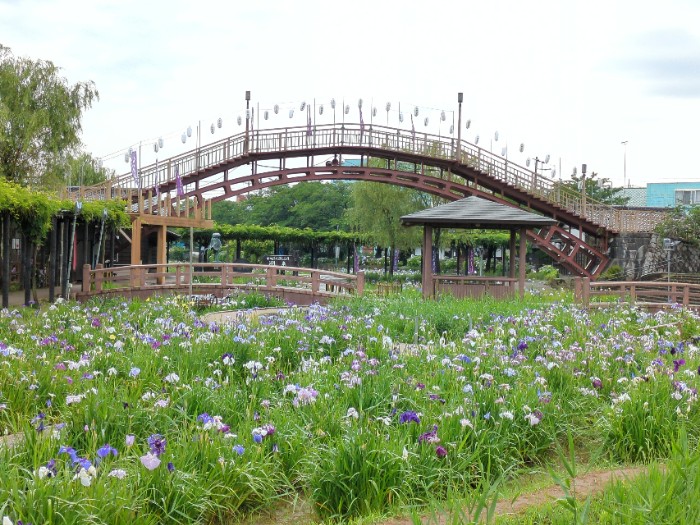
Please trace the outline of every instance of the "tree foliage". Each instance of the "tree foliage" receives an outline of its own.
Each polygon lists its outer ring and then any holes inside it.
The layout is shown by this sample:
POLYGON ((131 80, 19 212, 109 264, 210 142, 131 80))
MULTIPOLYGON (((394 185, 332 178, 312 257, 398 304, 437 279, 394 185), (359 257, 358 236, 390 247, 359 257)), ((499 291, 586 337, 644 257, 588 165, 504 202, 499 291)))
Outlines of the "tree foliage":
POLYGON ((660 236, 680 240, 694 246, 700 246, 700 206, 678 206, 669 212, 665 219, 657 226, 656 231, 660 236))
MULTIPOLYGON (((598 179, 598 173, 592 172, 589 176, 585 177, 585 186, 587 198, 593 201, 611 205, 626 205, 630 198, 622 196, 623 187, 613 187, 609 178, 602 178, 598 179)), ((572 175, 572 180, 561 183, 562 187, 576 192, 581 193, 584 176, 572 175)))
POLYGON ((0 45, 0 177, 22 185, 39 185, 44 188, 52 189, 63 183, 67 156, 76 154, 80 146, 81 118, 84 110, 88 109, 98 98, 98 93, 92 81, 71 84, 60 75, 60 69, 49 61, 15 57, 9 48, 0 45))
MULTIPOLYGON (((34 243, 39 245, 43 243, 51 226, 51 219, 61 213, 73 213, 75 207, 72 201, 59 199, 54 195, 45 192, 32 190, 0 178, 0 213, 7 213, 20 227, 23 233, 34 243)), ((131 223, 125 211, 125 202, 120 200, 85 202, 82 207, 81 214, 82 220, 89 222, 99 220, 102 216, 103 210, 107 209, 107 222, 114 225, 127 226, 131 223)))
POLYGON ((290 186, 276 186, 258 194, 254 194, 239 202, 224 201, 215 203, 212 212, 213 219, 220 223, 237 224, 255 224, 263 226, 270 226, 274 225, 299 229, 309 228, 316 231, 328 231, 343 227, 344 212, 349 205, 350 193, 350 184, 343 182, 322 183, 315 182, 303 182, 290 186))
POLYGON ((352 207, 348 211, 348 221, 358 231, 365 233, 381 246, 396 248, 411 248, 420 243, 420 232, 415 228, 407 228, 400 225, 400 217, 423 208, 416 198, 415 191, 403 187, 380 183, 370 182, 358 182, 353 185, 352 192, 352 207))

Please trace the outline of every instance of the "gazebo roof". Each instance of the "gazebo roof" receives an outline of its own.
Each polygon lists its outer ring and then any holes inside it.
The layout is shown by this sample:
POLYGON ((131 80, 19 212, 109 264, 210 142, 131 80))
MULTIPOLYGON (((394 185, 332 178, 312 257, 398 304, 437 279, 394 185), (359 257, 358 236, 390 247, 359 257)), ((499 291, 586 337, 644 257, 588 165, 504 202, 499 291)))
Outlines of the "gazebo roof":
POLYGON ((471 196, 463 199, 403 216, 399 219, 404 226, 427 225, 444 228, 461 228, 502 229, 511 230, 523 227, 539 227, 557 224, 556 220, 519 209, 515 207, 490 201, 476 196, 471 196))

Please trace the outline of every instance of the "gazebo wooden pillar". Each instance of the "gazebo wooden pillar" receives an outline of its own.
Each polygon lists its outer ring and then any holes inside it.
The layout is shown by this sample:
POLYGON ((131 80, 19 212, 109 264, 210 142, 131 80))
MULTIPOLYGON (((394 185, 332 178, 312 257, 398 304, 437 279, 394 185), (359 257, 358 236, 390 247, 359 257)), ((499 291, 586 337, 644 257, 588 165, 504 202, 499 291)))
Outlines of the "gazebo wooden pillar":
MULTIPOLYGON (((520 299, 524 298, 525 287, 526 273, 526 230, 525 226, 520 228, 519 251, 519 283, 520 299)), ((510 231, 514 233, 514 229, 510 231)))
POLYGON ((425 299, 433 296, 434 294, 432 262, 433 255, 432 242, 432 228, 429 224, 424 225, 422 268, 422 290, 423 298, 425 299))

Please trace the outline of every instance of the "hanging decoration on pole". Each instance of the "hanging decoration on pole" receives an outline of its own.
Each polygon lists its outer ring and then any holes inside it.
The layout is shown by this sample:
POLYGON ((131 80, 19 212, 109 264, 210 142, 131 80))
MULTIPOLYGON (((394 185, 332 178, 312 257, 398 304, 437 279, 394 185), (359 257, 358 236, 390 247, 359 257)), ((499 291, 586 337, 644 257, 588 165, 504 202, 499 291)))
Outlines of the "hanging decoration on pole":
POLYGON ((130 156, 130 162, 131 172, 132 176, 137 188, 140 189, 141 185, 140 178, 138 172, 138 167, 137 152, 134 150, 132 150, 130 156))
POLYGON ((180 197, 184 196, 184 190, 182 182, 179 171, 179 165, 175 165, 175 170, 176 188, 177 196, 180 197))

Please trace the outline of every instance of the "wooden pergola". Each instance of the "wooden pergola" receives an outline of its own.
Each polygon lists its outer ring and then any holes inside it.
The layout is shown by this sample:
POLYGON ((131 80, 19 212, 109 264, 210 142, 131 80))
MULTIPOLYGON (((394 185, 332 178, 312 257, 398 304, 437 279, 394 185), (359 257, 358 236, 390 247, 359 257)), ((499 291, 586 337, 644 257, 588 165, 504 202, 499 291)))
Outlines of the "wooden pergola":
POLYGON ((435 297, 436 288, 442 291, 456 291, 461 288, 462 292, 454 295, 481 295, 487 288, 494 296, 512 295, 512 285, 518 283, 520 297, 524 296, 526 270, 525 256, 526 252, 526 232, 528 228, 539 228, 557 224, 556 220, 529 212, 512 206, 497 203, 475 196, 471 196, 463 199, 400 217, 401 224, 405 226, 416 226, 420 225, 424 226, 423 245, 422 276, 423 298, 435 297), (450 276, 448 286, 439 286, 441 277, 433 273, 432 264, 433 243, 432 234, 434 228, 463 229, 485 229, 508 230, 510 234, 509 248, 511 255, 510 259, 509 278, 486 278, 450 276), (516 232, 520 232, 519 241, 519 270, 517 280, 515 276, 515 264, 516 232))

